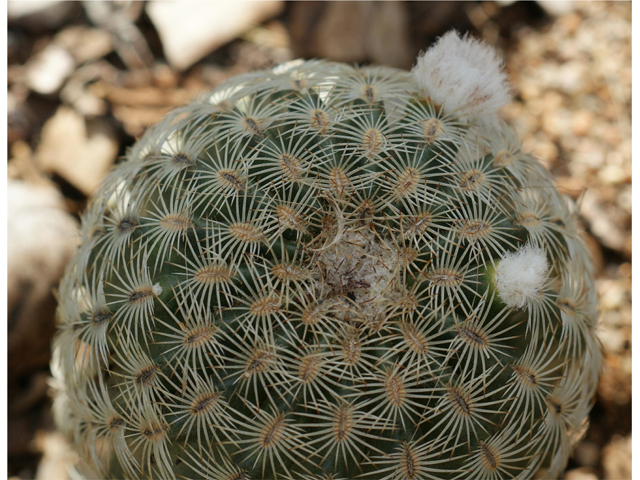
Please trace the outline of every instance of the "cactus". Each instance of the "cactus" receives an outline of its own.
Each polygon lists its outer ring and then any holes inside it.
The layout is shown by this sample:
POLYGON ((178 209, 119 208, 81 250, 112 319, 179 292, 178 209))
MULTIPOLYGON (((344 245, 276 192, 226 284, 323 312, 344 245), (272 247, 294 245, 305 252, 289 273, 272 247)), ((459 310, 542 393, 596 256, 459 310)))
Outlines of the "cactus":
POLYGON ((571 205, 556 191, 549 173, 521 148, 516 135, 497 112, 510 99, 506 78, 496 54, 487 46, 451 32, 420 57, 412 72, 380 67, 355 67, 324 61, 298 61, 231 79, 207 96, 172 113, 145 134, 108 177, 82 217, 81 244, 59 288, 59 331, 54 345, 55 411, 59 427, 76 443, 81 473, 94 478, 316 479, 321 478, 447 479, 554 478, 564 469, 573 445, 583 434, 598 378, 601 355, 594 331, 597 319, 593 265, 578 232, 571 205))

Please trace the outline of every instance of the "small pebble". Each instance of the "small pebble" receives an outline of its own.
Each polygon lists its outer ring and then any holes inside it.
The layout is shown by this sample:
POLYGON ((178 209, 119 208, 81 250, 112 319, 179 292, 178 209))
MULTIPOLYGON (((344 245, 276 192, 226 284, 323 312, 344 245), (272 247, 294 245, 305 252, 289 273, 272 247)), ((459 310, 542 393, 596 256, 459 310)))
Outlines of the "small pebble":
POLYGON ((71 54, 63 48, 53 44, 48 47, 27 64, 27 85, 34 91, 41 94, 46 95, 52 94, 59 90, 68 76, 72 73, 75 68, 75 62, 71 54))

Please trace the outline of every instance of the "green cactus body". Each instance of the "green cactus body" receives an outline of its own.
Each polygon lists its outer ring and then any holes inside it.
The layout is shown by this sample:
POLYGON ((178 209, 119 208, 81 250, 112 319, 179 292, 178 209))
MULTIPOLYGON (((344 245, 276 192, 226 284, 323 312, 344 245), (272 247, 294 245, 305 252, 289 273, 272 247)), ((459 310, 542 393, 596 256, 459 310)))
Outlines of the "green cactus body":
POLYGON ((385 67, 359 67, 309 60, 234 78, 205 98, 176 111, 146 133, 111 174, 83 217, 82 243, 60 286, 59 334, 55 342, 53 370, 58 391, 55 407, 60 427, 73 439, 80 453, 80 469, 88 477, 249 479, 377 478, 392 479, 517 478, 554 477, 563 469, 574 442, 582 435, 598 377, 600 351, 594 332, 597 317, 592 266, 569 209, 544 168, 521 150, 517 138, 505 123, 463 119, 428 97, 409 73, 385 67), (515 287, 528 270, 538 273, 528 294, 515 287))

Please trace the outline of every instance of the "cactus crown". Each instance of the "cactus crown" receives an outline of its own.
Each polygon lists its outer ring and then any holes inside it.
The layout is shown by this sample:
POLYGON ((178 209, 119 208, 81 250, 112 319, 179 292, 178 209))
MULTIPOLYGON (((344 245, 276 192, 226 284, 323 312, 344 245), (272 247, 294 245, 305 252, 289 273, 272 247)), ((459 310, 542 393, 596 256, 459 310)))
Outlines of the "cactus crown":
MULTIPOLYGON (((445 49, 458 44, 462 62, 480 46, 452 34, 421 59, 413 74, 385 67, 354 67, 322 61, 297 62, 234 78, 203 99, 174 112, 142 138, 109 177, 82 219, 82 244, 60 285, 60 331, 55 343, 53 368, 58 390, 56 409, 60 426, 76 441, 86 475, 116 478, 377 478, 394 479, 551 477, 562 471, 573 443, 581 434, 597 380, 600 353, 594 334, 596 317, 592 266, 569 209, 545 169, 521 150, 516 136, 494 111, 509 95, 501 89, 476 90, 461 76, 447 85, 447 72, 455 71, 445 49)), ((505 83, 497 62, 479 82, 505 83)))

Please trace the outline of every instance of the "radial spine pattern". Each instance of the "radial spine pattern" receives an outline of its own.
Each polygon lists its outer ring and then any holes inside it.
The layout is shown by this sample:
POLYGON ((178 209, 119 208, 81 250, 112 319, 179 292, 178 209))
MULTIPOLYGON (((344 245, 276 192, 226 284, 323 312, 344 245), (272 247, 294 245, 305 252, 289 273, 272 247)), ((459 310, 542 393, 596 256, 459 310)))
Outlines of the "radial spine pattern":
MULTIPOLYGON (((449 35, 422 58, 413 73, 382 67, 355 67, 322 61, 295 62, 231 79, 205 98, 175 111, 145 134, 109 176, 83 217, 81 246, 69 266, 59 291, 59 331, 54 347, 55 411, 59 425, 78 447, 81 473, 91 478, 318 479, 322 478, 431 479, 553 478, 563 470, 573 445, 583 435, 600 368, 600 348, 594 333, 597 317, 592 263, 566 200, 557 192, 547 171, 521 149, 515 133, 494 112, 504 96, 488 99, 466 84, 464 72, 437 48, 479 48, 477 43, 449 35), (451 70, 460 73, 450 84, 437 80, 451 70), (455 86, 461 93, 449 102, 443 95, 455 86)), ((474 57, 463 49, 459 61, 474 57)))

